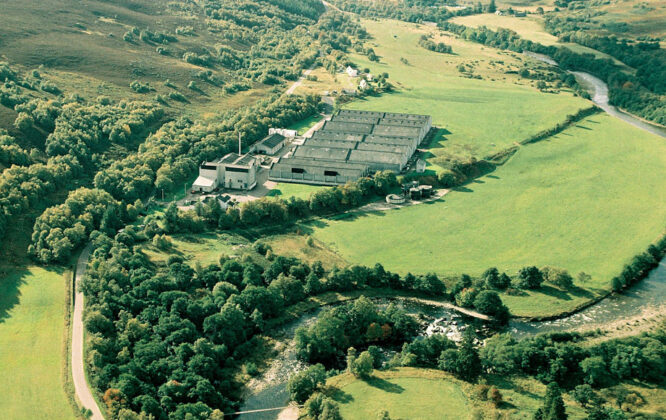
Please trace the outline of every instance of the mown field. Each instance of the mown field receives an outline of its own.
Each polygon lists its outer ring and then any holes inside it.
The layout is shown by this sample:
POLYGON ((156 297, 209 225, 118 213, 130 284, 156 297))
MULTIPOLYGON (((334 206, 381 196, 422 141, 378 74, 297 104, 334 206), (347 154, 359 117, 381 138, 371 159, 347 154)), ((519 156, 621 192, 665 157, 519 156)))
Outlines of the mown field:
POLYGON ((68 271, 29 266, 24 268, 13 269, 11 273, 4 272, 0 277, 0 364, 2 372, 0 376, 0 412, 4 418, 16 420, 55 419, 72 419, 74 415, 64 390, 64 358, 68 356, 63 351, 63 343, 65 331, 64 318, 65 313, 66 281, 71 281, 71 272, 68 271))
POLYGON ((314 192, 327 187, 323 186, 309 185, 305 184, 285 183, 277 183, 275 187, 270 191, 269 190, 268 196, 279 197, 283 199, 287 199, 290 197, 305 199, 309 199, 310 195, 314 192))
MULTIPOLYGON (((437 156, 467 158, 471 156, 482 157, 504 149, 544 129, 551 127, 587 104, 584 100, 564 91, 557 94, 541 92, 534 87, 535 81, 521 78, 516 74, 506 72, 519 70, 528 59, 516 53, 504 52, 444 35, 434 28, 390 20, 372 21, 364 20, 363 24, 374 38, 369 44, 380 58, 380 63, 371 62, 364 56, 352 55, 352 59, 361 69, 368 67, 373 74, 388 73, 390 82, 396 86, 396 92, 378 97, 368 97, 349 103, 348 108, 359 109, 428 114, 432 115, 434 125, 446 129, 445 135, 438 140, 439 146, 431 151, 437 156), (437 40, 452 46, 454 54, 442 54, 429 51, 418 45, 420 35, 433 32, 437 40), (479 79, 464 77, 456 67, 464 63, 479 79)), ((530 65, 539 65, 529 61, 530 65)))
POLYGON ((371 266, 380 261, 388 269, 402 273, 435 272, 446 277, 467 273, 478 276, 489 267, 495 266, 513 276, 521 267, 530 265, 563 267, 574 274, 584 271, 592 276, 591 280, 568 293, 550 286, 526 296, 503 296, 514 315, 531 316, 553 314, 572 309, 609 288, 611 279, 636 254, 642 251, 661 234, 666 226, 666 144, 662 139, 639 130, 604 114, 587 118, 575 126, 548 140, 521 148, 511 160, 492 173, 447 195, 439 201, 395 210, 354 215, 334 220, 320 220, 303 227, 304 231, 331 248, 347 261, 371 266))
MULTIPOLYGON (((330 394, 340 405, 340 411, 344 419, 357 420, 377 418, 377 414, 384 410, 388 411, 391 418, 418 419, 449 419, 502 418, 496 416, 506 416, 513 419, 531 419, 534 413, 541 403, 540 396, 545 394, 545 386, 532 379, 515 379, 505 380, 490 377, 489 385, 496 385, 506 401, 496 409, 490 402, 477 400, 474 395, 475 385, 457 380, 445 372, 430 369, 400 368, 391 371, 375 371, 372 378, 366 381, 355 379, 351 374, 345 374, 329 379, 327 385, 332 389, 330 394)), ((586 418, 583 409, 565 396, 567 412, 572 420, 586 418)))

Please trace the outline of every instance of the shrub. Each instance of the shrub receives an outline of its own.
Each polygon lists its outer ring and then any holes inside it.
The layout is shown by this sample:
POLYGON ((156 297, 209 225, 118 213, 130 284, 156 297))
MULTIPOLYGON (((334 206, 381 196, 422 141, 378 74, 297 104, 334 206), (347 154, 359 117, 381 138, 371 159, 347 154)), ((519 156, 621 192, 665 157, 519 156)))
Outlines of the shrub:
POLYGON ((304 370, 293 375, 288 381, 287 388, 290 395, 290 398, 300 404, 304 403, 312 393, 325 383, 326 377, 326 372, 324 366, 320 364, 316 364, 304 370))
POLYGON ((130 83, 130 88, 134 91, 138 93, 147 93, 153 90, 148 84, 144 84, 136 80, 130 83))
POLYGON ((559 268, 546 266, 541 269, 543 274, 544 280, 564 289, 570 289, 573 285, 573 278, 567 270, 559 268))

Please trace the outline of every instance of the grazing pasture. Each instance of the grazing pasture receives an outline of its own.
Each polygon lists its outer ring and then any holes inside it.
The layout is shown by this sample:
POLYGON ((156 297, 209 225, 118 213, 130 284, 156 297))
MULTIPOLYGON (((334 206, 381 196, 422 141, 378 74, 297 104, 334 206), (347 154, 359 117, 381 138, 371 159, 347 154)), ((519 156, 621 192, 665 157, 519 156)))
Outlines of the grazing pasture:
POLYGON ((301 228, 316 239, 329 246, 349 262, 372 266, 379 261, 388 269, 402 273, 435 272, 443 276, 455 276, 465 272, 476 277, 489 267, 495 266, 513 276, 523 265, 554 266, 569 270, 574 276, 582 271, 592 276, 590 280, 568 292, 549 286, 524 296, 502 296, 514 315, 533 316, 554 314, 571 310, 610 289, 610 279, 619 273, 623 265, 661 235, 666 225, 666 143, 661 139, 604 114, 588 118, 559 134, 541 142, 522 147, 512 159, 492 173, 452 192, 436 202, 411 206, 397 210, 353 214, 345 218, 318 220, 301 228))
POLYGON ((473 156, 479 158, 498 152, 540 131, 551 127, 582 108, 588 106, 588 102, 563 89, 559 94, 542 92, 535 88, 536 81, 522 78, 517 74, 524 64, 541 66, 521 54, 501 51, 456 38, 431 27, 389 20, 372 21, 364 20, 363 24, 374 38, 369 44, 380 58, 378 63, 369 61, 367 57, 356 54, 350 56, 360 69, 369 68, 373 74, 388 73, 390 82, 397 88, 395 92, 378 96, 368 96, 344 106, 353 109, 432 114, 434 126, 447 129, 438 140, 438 147, 431 150, 438 157, 468 158, 473 156), (453 54, 443 54, 429 51, 417 44, 422 34, 432 34, 436 41, 442 41, 453 48, 453 54), (458 69, 464 65, 464 73, 458 69))

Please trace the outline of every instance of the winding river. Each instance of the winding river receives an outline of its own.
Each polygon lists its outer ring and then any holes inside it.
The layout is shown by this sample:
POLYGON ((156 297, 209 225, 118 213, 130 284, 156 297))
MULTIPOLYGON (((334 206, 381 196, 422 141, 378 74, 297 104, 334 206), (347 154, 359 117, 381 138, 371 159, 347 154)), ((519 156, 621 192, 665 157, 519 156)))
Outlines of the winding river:
MULTIPOLYGON (((557 320, 537 322, 515 320, 510 322, 507 330, 517 338, 531 336, 539 333, 581 329, 591 330, 641 315, 647 311, 666 312, 666 258, 647 278, 622 294, 614 294, 594 305, 580 312, 557 320)), ((289 398, 286 388, 286 382, 291 374, 306 366, 297 359, 293 339, 296 329, 313 323, 323 309, 320 308, 283 327, 278 334, 284 346, 274 361, 269 371, 250 386, 259 390, 248 395, 242 407, 242 411, 253 410, 284 406, 288 404, 289 398)), ((420 315, 424 325, 422 334, 443 333, 456 341, 463 329, 470 328, 483 332, 485 327, 478 321, 463 317, 450 309, 408 302, 402 302, 408 312, 420 315)), ((593 102, 607 113, 632 125, 656 135, 666 138, 666 128, 651 124, 624 112, 609 104, 608 88, 605 82, 590 74, 582 72, 571 72, 576 78, 580 85, 587 89, 593 102)), ((239 415, 240 420, 276 420, 280 410, 267 412, 239 415)), ((557 62, 545 55, 525 51, 526 55, 546 63, 557 66, 557 62)))
MULTIPOLYGON (((574 71, 570 71, 576 78, 579 84, 587 90, 590 95, 593 102, 611 116, 618 118, 625 122, 643 130, 662 137, 666 137, 666 127, 655 125, 647 122, 630 114, 624 112, 609 103, 608 85, 600 79, 588 73, 574 71)), ((554 66, 558 66, 557 62, 551 58, 545 55, 527 51, 524 51, 525 55, 554 66)))
MULTIPOLYGON (((666 258, 646 279, 621 294, 614 294, 594 305, 580 312, 558 320, 538 322, 530 322, 518 320, 511 321, 506 330, 517 338, 531 336, 539 333, 581 329, 591 330, 602 328, 606 325, 638 316, 649 310, 663 313, 666 309, 666 258)), ((296 357, 293 340, 295 330, 300 327, 310 325, 314 322, 323 309, 321 308, 283 327, 278 333, 286 347, 277 357, 268 373, 258 380, 260 390, 248 396, 245 400, 242 411, 285 406, 289 400, 286 385, 289 376, 305 366, 296 357)), ((473 328, 484 333, 484 327, 479 321, 464 317, 450 309, 419 304, 412 302, 403 302, 403 307, 410 313, 419 314, 423 321, 423 335, 442 333, 455 340, 459 338, 460 332, 466 328, 473 328)), ((239 420, 275 420, 278 416, 278 411, 240 415, 239 420)), ((384 303, 388 301, 380 299, 375 302, 384 303)))

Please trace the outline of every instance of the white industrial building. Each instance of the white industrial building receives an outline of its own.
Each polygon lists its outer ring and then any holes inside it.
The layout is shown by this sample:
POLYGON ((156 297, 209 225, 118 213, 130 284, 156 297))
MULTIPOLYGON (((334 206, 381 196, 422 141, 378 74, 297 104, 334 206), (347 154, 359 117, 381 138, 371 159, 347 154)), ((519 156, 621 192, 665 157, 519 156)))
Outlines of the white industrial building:
POLYGON ((271 168, 268 178, 274 181, 291 182, 325 185, 341 184, 381 170, 389 170, 399 173, 405 168, 410 158, 427 135, 432 127, 432 118, 426 115, 402 114, 369 111, 341 110, 301 145, 294 147, 290 155, 279 159, 271 168))
POLYGON ((193 184, 192 189, 193 191, 209 193, 220 187, 229 189, 250 190, 256 186, 256 173, 259 165, 256 159, 248 155, 239 155, 235 153, 230 153, 221 159, 211 162, 203 162, 199 168, 199 175, 193 184))

